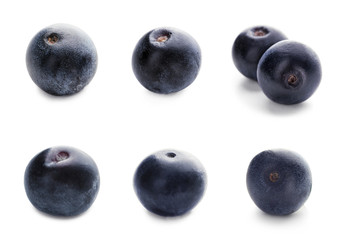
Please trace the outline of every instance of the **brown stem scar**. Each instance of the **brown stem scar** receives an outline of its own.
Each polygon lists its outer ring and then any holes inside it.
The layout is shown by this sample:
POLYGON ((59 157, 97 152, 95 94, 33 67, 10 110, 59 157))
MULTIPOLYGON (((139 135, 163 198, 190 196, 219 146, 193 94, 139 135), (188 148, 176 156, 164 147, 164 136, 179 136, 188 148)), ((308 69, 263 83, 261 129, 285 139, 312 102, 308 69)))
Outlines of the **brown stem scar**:
POLYGON ((289 75, 288 79, 287 80, 288 84, 291 85, 296 85, 296 84, 298 80, 298 78, 294 75, 289 75))
POLYGON ((255 30, 254 32, 254 36, 259 36, 257 37, 263 36, 267 35, 266 34, 263 30, 257 29, 259 30, 255 30))
POLYGON ((69 158, 69 153, 64 151, 57 153, 55 159, 56 157, 55 161, 58 162, 65 160, 69 158))
POLYGON ((278 181, 279 177, 279 174, 276 172, 272 172, 274 173, 270 173, 269 177, 270 181, 274 183, 274 182, 278 181))
POLYGON ((53 44, 57 43, 59 39, 57 35, 53 34, 51 34, 51 35, 47 37, 47 39, 48 43, 53 44))
POLYGON ((169 38, 170 37, 163 35, 165 36, 159 36, 156 40, 159 42, 166 42, 169 38))

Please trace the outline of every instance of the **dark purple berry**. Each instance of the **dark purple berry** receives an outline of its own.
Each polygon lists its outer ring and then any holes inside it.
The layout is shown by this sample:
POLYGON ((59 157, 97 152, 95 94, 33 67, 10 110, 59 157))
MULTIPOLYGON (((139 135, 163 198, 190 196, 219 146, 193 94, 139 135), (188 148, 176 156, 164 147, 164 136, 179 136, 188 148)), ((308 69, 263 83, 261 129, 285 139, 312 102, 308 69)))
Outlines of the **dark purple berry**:
POLYGON ((233 44, 232 53, 233 60, 236 67, 243 75, 250 79, 257 80, 257 69, 258 63, 261 57, 268 48, 279 41, 287 39, 285 35, 279 31, 271 27, 263 26, 256 26, 247 29, 240 33, 233 44))
POLYGON ((40 30, 31 41, 27 49, 26 60, 27 68, 31 78, 36 84, 40 88, 44 91, 52 95, 61 96, 74 94, 82 90, 91 81, 95 74, 97 67, 97 54, 95 46, 89 36, 79 28, 65 24, 56 24, 40 30))
POLYGON ((53 147, 45 150, 36 155, 30 162, 27 167, 25 173, 24 181, 26 193, 31 203, 39 210, 48 214, 56 216, 73 216, 81 214, 91 206, 95 199, 99 189, 100 181, 98 169, 95 163, 89 155, 75 148, 61 146, 59 147, 53 147))
POLYGON ((158 28, 149 32, 142 37, 137 44, 133 53, 132 60, 132 67, 135 75, 139 82, 146 88, 152 92, 166 94, 177 92, 189 86, 197 77, 201 63, 201 51, 197 42, 188 34, 180 30, 172 28, 158 28))

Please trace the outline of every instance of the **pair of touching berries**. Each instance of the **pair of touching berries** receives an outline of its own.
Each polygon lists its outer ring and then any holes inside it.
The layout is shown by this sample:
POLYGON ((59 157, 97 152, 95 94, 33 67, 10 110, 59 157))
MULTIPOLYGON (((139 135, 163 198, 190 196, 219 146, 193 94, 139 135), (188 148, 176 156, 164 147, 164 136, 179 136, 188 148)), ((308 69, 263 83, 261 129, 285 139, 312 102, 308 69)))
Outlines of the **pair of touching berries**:
POLYGON ((274 28, 261 26, 247 29, 238 35, 233 45, 232 52, 233 60, 236 67, 244 76, 257 81, 262 90, 268 98, 277 103, 290 105, 300 103, 308 99, 315 91, 319 85, 321 80, 321 65, 318 57, 314 51, 305 45, 295 41, 288 40, 284 34, 274 28))
MULTIPOLYGON (((31 203, 39 210, 48 214, 58 216, 76 216, 87 210, 93 203, 99 190, 100 181, 98 168, 92 158, 85 153, 72 147, 59 146, 47 149, 39 153, 31 160, 26 169, 24 182, 27 195, 31 203)), ((189 153, 170 149, 159 151, 148 156, 138 166, 134 175, 134 189, 138 198, 144 207, 150 211, 161 216, 179 216, 185 214, 196 206, 202 198, 206 188, 207 180, 206 171, 198 159, 189 153)), ((311 172, 308 165, 301 156, 293 152, 285 150, 268 150, 260 153, 254 157, 248 168, 246 179, 248 191, 252 199, 261 210, 271 215, 288 215, 298 210, 304 203, 310 195, 312 184, 311 172)))
MULTIPOLYGON (((287 40, 283 34, 273 28, 265 27, 255 27, 243 31, 235 40, 232 52, 234 62, 239 71, 247 77, 257 80, 263 91, 271 100, 283 104, 294 104, 302 102, 309 98, 315 91, 320 83, 321 75, 321 66, 317 56, 313 50, 300 43, 287 40)), ((28 71, 32 79, 41 89, 50 94, 60 96, 73 94, 82 90, 93 78, 97 67, 97 51, 89 36, 79 29, 70 25, 56 24, 42 30, 33 38, 28 47, 26 59, 28 71)), ((189 86, 197 77, 201 64, 201 51, 197 42, 188 34, 177 29, 169 28, 158 28, 147 33, 140 39, 135 48, 132 57, 132 66, 135 76, 142 85, 152 92, 166 94, 177 92, 189 86)))

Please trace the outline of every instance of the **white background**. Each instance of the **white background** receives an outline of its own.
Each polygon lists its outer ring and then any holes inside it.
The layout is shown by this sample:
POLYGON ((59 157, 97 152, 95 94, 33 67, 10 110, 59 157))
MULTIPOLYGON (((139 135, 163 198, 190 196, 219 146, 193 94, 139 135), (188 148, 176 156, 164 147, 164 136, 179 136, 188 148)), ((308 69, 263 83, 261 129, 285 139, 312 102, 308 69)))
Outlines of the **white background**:
POLYGON ((116 1, 65 1, 15 1, 0 2, 0 113, 1 188, 0 197, 0 239, 247 239, 331 239, 353 239, 356 235, 355 219, 356 211, 356 137, 357 131, 356 102, 356 16, 352 1, 222 1, 173 1, 116 1), (273 103, 261 92, 256 82, 246 79, 235 69, 231 56, 232 43, 242 30, 255 25, 269 25, 281 30, 291 39, 307 44, 320 56, 323 73, 322 82, 314 95, 304 103, 294 106, 284 106, 273 103), (97 162, 101 176, 101 186, 97 199, 87 212, 77 217, 68 219, 50 217, 37 211, 27 199, 23 184, 23 175, 28 162, 40 151, 55 145, 70 145, 85 151, 97 162), (96 75, 90 84, 80 93, 70 97, 53 97, 41 91, 32 81, 27 72, 25 61, 26 48, 31 39, 40 29, 55 23, 68 23, 81 28, 91 37, 97 48, 99 63, 96 75), (208 184, 205 196, 193 211, 179 218, 160 218, 143 209, 134 192, 132 182, 135 169, 147 155, 164 148, 173 148, 190 152, 202 161, 208 173, 208 184), (190 33, 202 47, 202 65, 199 75, 193 84, 179 93, 167 96, 152 93, 143 88, 135 78, 131 68, 131 56, 138 39, 151 29, 164 26, 176 27, 190 33), (287 217, 271 217, 261 212, 251 200, 246 189, 245 176, 250 160, 261 151, 272 148, 286 148, 300 153, 309 162, 313 176, 313 190, 303 209, 287 217))

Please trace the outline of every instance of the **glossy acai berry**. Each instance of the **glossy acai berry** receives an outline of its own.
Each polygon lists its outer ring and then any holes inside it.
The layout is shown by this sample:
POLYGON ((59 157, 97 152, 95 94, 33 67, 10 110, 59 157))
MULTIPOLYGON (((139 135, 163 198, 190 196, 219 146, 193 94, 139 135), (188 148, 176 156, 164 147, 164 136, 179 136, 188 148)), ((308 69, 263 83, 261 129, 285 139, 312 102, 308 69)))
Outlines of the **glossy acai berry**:
POLYGON ((255 204, 264 212, 273 215, 288 215, 300 209, 308 198, 310 194, 312 186, 312 180, 310 168, 306 162, 301 156, 294 152, 286 150, 268 150, 260 153, 254 157, 249 166, 246 179, 247 183, 247 188, 250 195, 255 204))
POLYGON ((320 84, 322 74, 320 61, 316 53, 309 47, 301 43, 289 40, 285 40, 275 44, 265 52, 259 62, 257 71, 258 77, 258 82, 265 95, 273 101, 278 103, 287 105, 300 103, 308 99, 313 94, 320 84))
POLYGON ((240 33, 235 40, 233 45, 232 52, 233 61, 237 69, 245 76, 250 79, 257 80, 257 67, 260 59, 266 50, 274 44, 280 41, 287 39, 285 35, 278 30, 271 27, 265 26, 256 26, 247 29, 240 33))
POLYGON ((93 42, 88 35, 79 28, 66 24, 55 24, 43 29, 34 36, 29 45, 27 50, 26 59, 27 68, 30 76, 37 86, 44 91, 52 95, 61 96, 74 94, 80 91, 91 81, 95 74, 97 67, 97 52, 93 42))
POLYGON ((133 53, 132 60, 132 66, 134 74, 140 83, 146 88, 152 92, 166 94, 177 92, 189 86, 197 77, 201 63, 201 51, 199 45, 192 36, 180 30, 172 28, 158 28, 149 32, 142 37, 137 44, 133 53))
POLYGON ((207 179, 205 170, 199 160, 190 154, 185 152, 174 150, 164 150, 155 153, 144 159, 138 167, 134 176, 134 188, 138 198, 146 209, 156 214, 163 216, 178 216, 184 214, 194 208, 203 196, 206 186, 207 179))
POLYGON ((35 156, 29 163, 25 172, 24 182, 26 193, 28 198, 35 208, 45 213, 56 216, 75 216, 80 214, 87 210, 92 204, 96 198, 99 189, 100 183, 99 171, 95 163, 91 157, 82 151, 72 147, 60 146, 46 149, 35 156))

